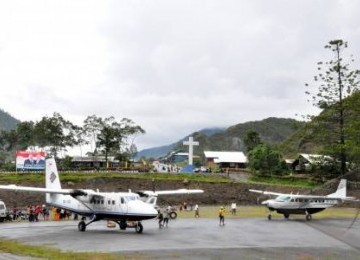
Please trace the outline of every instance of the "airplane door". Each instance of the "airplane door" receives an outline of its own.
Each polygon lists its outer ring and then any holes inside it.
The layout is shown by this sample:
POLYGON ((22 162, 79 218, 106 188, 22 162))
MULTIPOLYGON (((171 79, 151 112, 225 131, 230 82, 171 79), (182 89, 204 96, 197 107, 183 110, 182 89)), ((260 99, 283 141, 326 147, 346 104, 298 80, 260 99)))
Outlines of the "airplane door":
POLYGON ((124 197, 120 197, 120 210, 121 212, 126 213, 128 212, 128 208, 127 201, 124 197))

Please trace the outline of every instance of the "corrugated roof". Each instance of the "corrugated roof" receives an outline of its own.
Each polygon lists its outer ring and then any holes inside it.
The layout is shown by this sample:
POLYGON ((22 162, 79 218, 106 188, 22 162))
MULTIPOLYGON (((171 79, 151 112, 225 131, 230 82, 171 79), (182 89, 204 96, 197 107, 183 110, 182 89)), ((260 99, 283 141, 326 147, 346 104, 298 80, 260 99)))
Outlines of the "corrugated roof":
POLYGON ((307 160, 308 162, 313 163, 318 163, 325 159, 325 160, 329 160, 333 159, 331 157, 326 155, 312 154, 307 154, 301 153, 300 156, 301 156, 307 160))
POLYGON ((205 157, 208 158, 214 158, 214 162, 217 163, 248 163, 247 158, 244 154, 243 152, 234 152, 214 151, 204 151, 205 157))

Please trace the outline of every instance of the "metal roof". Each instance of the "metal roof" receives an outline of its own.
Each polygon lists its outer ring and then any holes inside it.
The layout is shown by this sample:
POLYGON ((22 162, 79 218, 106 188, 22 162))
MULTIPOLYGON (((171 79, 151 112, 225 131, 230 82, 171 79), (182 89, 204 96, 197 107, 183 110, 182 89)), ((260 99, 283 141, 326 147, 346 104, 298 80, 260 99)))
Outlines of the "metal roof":
POLYGON ((205 157, 208 158, 213 158, 215 163, 246 163, 248 162, 247 158, 244 154, 243 152, 235 152, 215 151, 204 151, 205 157))

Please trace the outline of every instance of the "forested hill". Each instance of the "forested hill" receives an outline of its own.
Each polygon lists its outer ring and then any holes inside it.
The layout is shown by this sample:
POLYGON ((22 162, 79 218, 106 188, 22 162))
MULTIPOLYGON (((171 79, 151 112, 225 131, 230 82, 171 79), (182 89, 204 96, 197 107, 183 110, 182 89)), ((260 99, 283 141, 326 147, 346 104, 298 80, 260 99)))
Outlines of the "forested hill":
MULTIPOLYGON (((256 131, 264 142, 272 144, 278 144, 282 142, 298 130, 303 127, 304 123, 293 119, 277 118, 272 117, 258 121, 252 121, 235 125, 228 128, 218 128, 213 131, 211 129, 203 130, 190 134, 200 145, 194 147, 194 153, 198 155, 203 155, 203 150, 226 151, 240 151, 247 152, 243 141, 248 131, 256 131)), ((138 155, 139 157, 143 156, 157 158, 161 156, 164 156, 171 151, 178 151, 180 150, 187 151, 187 147, 183 146, 183 140, 189 136, 181 138, 177 143, 168 146, 164 146, 161 148, 168 148, 162 150, 162 155, 158 153, 158 148, 151 148, 146 150, 146 154, 140 151, 138 155)))
POLYGON ((0 130, 6 130, 6 131, 10 130, 15 129, 17 123, 21 122, 10 115, 10 114, 6 112, 1 109, 0 110, 0 130))
POLYGON ((195 140, 199 141, 200 145, 196 148, 201 155, 203 150, 225 151, 241 151, 246 152, 246 148, 244 144, 244 139, 249 131, 254 131, 258 133, 262 141, 271 144, 277 144, 282 142, 304 125, 304 123, 293 119, 279 118, 273 117, 258 121, 252 121, 238 124, 230 127, 223 131, 210 136, 206 136, 201 133, 194 133, 195 140))

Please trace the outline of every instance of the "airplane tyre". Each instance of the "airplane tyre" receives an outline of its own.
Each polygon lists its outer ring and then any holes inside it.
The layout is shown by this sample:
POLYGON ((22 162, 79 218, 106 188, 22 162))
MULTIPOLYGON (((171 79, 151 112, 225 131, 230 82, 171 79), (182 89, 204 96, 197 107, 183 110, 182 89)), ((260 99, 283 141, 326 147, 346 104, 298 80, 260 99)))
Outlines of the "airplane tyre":
POLYGON ((170 212, 170 218, 172 219, 176 219, 177 217, 177 213, 175 212, 170 212))
POLYGON ((141 232, 142 234, 143 228, 143 227, 141 223, 139 222, 136 226, 135 228, 136 232, 140 234, 141 232))
POLYGON ((306 215, 306 220, 309 221, 312 219, 312 216, 309 214, 306 215))
POLYGON ((272 217, 270 213, 267 218, 269 219, 267 220, 271 220, 272 217))
POLYGON ((80 221, 78 225, 78 227, 79 231, 84 232, 86 229, 86 225, 84 221, 80 221))
POLYGON ((126 230, 127 226, 127 225, 126 221, 120 221, 120 222, 119 226, 121 230, 126 230))
POLYGON ((289 218, 289 214, 284 214, 284 218, 287 219, 289 218))

